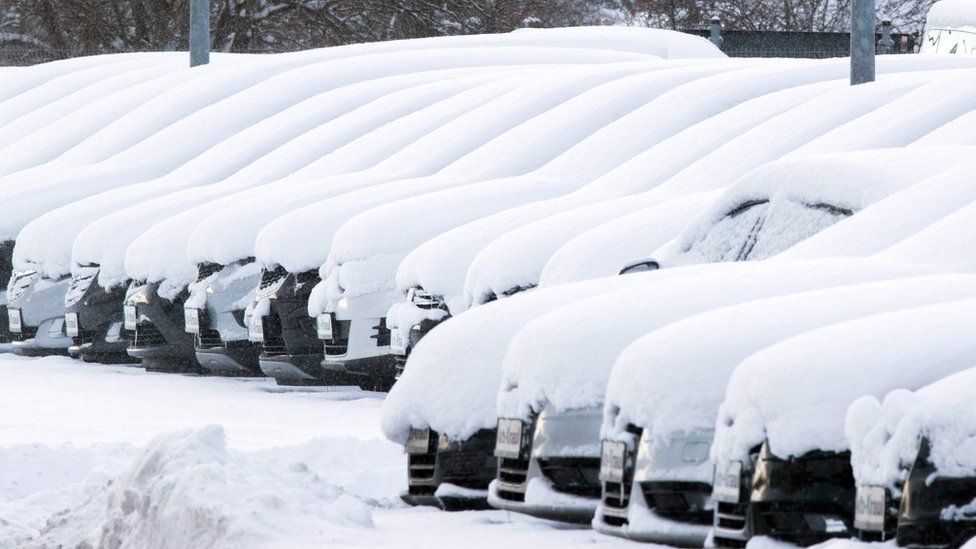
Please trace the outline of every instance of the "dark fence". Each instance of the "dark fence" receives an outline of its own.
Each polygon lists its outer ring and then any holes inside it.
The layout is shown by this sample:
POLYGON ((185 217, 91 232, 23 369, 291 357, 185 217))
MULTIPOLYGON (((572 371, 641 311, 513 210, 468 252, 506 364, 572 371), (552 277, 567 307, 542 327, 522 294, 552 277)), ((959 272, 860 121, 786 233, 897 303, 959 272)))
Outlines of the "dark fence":
MULTIPOLYGON (((846 57, 850 55, 850 33, 830 32, 755 31, 735 30, 722 30, 720 49, 731 57, 769 57, 814 58, 846 57)), ((895 42, 889 53, 916 53, 917 35, 892 33, 890 38, 895 42)), ((711 34, 710 30, 692 29, 682 29, 683 32, 709 38, 711 34)), ((880 32, 877 36, 878 42, 882 38, 880 32)))

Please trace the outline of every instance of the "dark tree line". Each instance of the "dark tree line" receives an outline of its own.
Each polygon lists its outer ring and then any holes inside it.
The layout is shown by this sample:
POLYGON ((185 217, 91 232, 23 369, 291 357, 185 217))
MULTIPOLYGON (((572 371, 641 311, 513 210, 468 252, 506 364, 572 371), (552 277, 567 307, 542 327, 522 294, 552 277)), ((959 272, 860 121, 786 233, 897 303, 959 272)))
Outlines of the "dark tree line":
MULTIPOLYGON (((727 29, 834 31, 847 28, 851 0, 211 0, 213 47, 216 51, 243 52, 270 52, 382 40, 461 34, 506 32, 525 26, 549 27, 602 24, 620 24, 670 28, 706 28, 712 15, 719 15, 727 29)), ((19 47, 46 55, 50 58, 119 51, 172 50, 187 48, 188 0, 0 0, 0 47, 19 47)), ((898 30, 910 32, 921 28, 926 11, 934 0, 877 0, 880 18, 892 18, 898 30)))

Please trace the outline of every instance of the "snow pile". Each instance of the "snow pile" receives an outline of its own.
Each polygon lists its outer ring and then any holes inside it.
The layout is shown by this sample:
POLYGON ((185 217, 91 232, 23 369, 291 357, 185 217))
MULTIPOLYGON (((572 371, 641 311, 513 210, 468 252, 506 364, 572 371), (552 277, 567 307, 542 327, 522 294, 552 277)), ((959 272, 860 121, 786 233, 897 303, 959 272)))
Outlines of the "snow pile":
POLYGON ((926 30, 945 28, 951 29, 956 28, 976 27, 976 5, 970 0, 940 0, 931 6, 926 19, 926 30))
POLYGON ((638 338, 664 325, 701 312, 750 300, 839 285, 904 276, 920 269, 875 262, 820 260, 773 264, 753 263, 704 264, 698 275, 687 274, 678 278, 577 300, 528 322, 512 340, 505 355, 502 387, 498 397, 498 417, 526 418, 548 405, 558 412, 602 405, 608 381, 614 362, 621 351, 638 338))
POLYGON ((925 437, 930 443, 929 461, 936 467, 939 475, 951 477, 976 476, 976 463, 973 458, 976 447, 976 416, 970 393, 976 386, 976 369, 972 367, 913 392, 902 389, 892 391, 881 400, 873 396, 864 397, 854 402, 848 410, 846 422, 846 435, 851 447, 854 474, 859 484, 880 485, 895 490, 904 479, 917 454, 920 441, 925 437))
POLYGON ((951 265, 961 269, 971 270, 975 264, 973 260, 976 255, 976 217, 976 204, 970 203, 932 224, 908 238, 880 252, 876 256, 887 260, 920 263, 941 263, 951 265))
MULTIPOLYGON (((799 293, 720 308, 667 325, 640 338, 626 348, 616 360, 606 391, 604 436, 622 434, 630 423, 641 427, 653 443, 666 443, 676 434, 712 430, 729 378, 737 365, 751 354, 782 339, 829 324, 896 309, 949 301, 963 297, 976 297, 976 276, 956 275, 928 276, 867 283, 799 293)), ((697 481, 711 482, 712 466, 706 463, 691 474, 697 481)))
POLYGON ((812 450, 843 451, 849 448, 844 435, 846 410, 856 400, 864 396, 881 397, 898 388, 913 390, 951 374, 972 367, 976 344, 972 340, 970 329, 976 319, 975 299, 961 299, 949 303, 911 308, 839 323, 789 338, 755 353, 740 364, 731 377, 716 423, 716 439, 712 455, 716 461, 744 460, 750 449, 766 440, 772 453, 782 458, 801 455, 812 450))
MULTIPOLYGON (((345 493, 343 489, 320 478, 301 462, 286 468, 251 459, 227 449, 223 430, 216 425, 201 429, 158 436, 124 474, 92 494, 91 499, 81 506, 53 517, 33 544, 40 546, 70 546, 151 547, 235 547, 285 543, 305 523, 329 524, 329 531, 320 533, 325 539, 354 541, 359 535, 358 531, 373 526, 370 510, 362 501, 345 493)), ((299 538, 293 542, 312 541, 299 538)))
POLYGON ((681 234, 673 243, 653 254, 664 266, 706 261, 736 261, 744 257, 752 260, 765 259, 816 233, 873 203, 918 181, 967 160, 973 152, 970 147, 908 147, 901 148, 789 157, 764 165, 744 176, 681 234))

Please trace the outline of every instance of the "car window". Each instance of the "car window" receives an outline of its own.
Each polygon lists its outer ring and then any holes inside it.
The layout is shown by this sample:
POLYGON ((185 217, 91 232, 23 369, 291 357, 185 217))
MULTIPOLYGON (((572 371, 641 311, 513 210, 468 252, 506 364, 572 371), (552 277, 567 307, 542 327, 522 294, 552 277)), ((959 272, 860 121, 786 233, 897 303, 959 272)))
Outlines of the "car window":
POLYGON ((709 230, 705 237, 692 245, 689 251, 701 255, 707 262, 738 261, 747 259, 756 241, 756 237, 762 228, 769 205, 768 200, 753 200, 742 204, 729 212, 709 230))
POLYGON ((790 200, 782 200, 774 203, 767 213, 765 221, 747 258, 751 260, 762 260, 777 254, 817 233, 852 214, 851 210, 828 204, 808 204, 790 200))

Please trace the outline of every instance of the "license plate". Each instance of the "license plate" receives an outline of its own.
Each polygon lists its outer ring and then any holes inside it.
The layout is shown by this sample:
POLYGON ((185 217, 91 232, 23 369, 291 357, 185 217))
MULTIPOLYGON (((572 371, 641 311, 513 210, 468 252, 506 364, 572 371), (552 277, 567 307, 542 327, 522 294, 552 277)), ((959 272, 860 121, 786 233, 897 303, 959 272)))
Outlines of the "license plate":
POLYGON ((124 328, 127 330, 135 330, 137 325, 137 311, 136 306, 130 305, 126 305, 124 308, 124 328))
POLYGON ((263 334, 263 317, 258 315, 252 315, 248 324, 248 336, 250 341, 255 342, 263 342, 264 339, 263 334))
POLYGON ((497 425, 497 430, 495 450, 494 454, 499 457, 517 459, 521 457, 523 434, 523 421, 514 419, 499 418, 497 425))
POLYGON ((18 333, 22 332, 22 326, 21 311, 18 309, 8 309, 8 325, 11 332, 18 333))
POLYGON ((80 334, 79 322, 77 313, 72 312, 70 313, 66 313, 65 318, 65 330, 66 334, 70 337, 78 337, 80 334))
POLYGON ((317 331, 318 339, 323 340, 333 340, 333 321, 331 312, 317 316, 317 331))
POLYGON ((713 489, 713 497, 716 501, 732 503, 737 503, 740 501, 741 491, 742 463, 738 461, 721 463, 716 465, 713 489))
POLYGON ((406 452, 409 454, 425 454, 429 452, 430 436, 430 430, 425 428, 426 429, 411 428, 409 431, 406 446, 406 452))
POLYGON ((398 328, 394 328, 391 332, 390 341, 390 349, 393 354, 405 355, 407 346, 406 339, 398 328))
POLYGON ((869 531, 884 531, 886 508, 886 493, 884 488, 879 486, 858 486, 855 504, 855 516, 854 525, 858 530, 869 531))
POLYGON ((185 332, 195 334, 200 333, 200 313, 199 309, 191 308, 185 308, 184 312, 185 332))
POLYGON ((620 483, 624 481, 624 471, 626 455, 626 446, 623 442, 619 442, 604 440, 602 443, 599 477, 600 481, 620 483))

